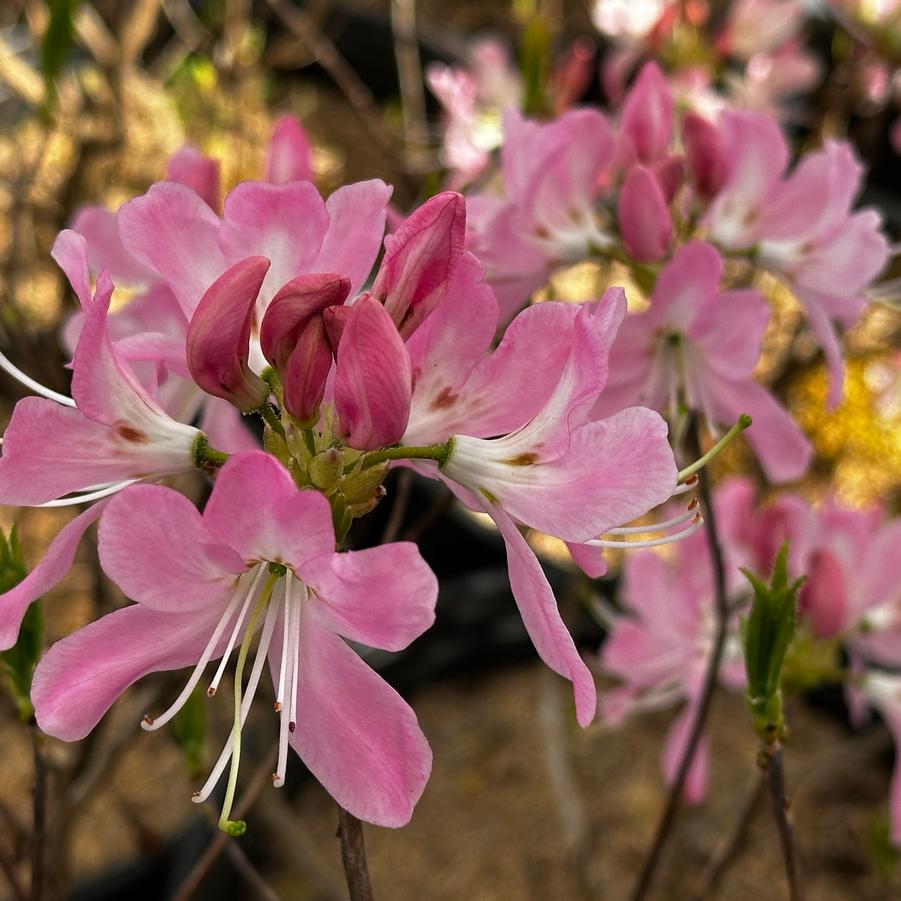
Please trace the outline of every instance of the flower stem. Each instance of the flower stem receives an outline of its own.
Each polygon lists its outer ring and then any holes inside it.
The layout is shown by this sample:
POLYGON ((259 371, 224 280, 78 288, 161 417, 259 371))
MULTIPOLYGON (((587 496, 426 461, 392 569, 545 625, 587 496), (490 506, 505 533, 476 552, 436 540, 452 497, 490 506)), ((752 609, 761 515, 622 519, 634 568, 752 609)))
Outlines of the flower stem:
POLYGON ((195 466, 199 469, 210 470, 217 469, 223 465, 228 459, 228 455, 211 447, 205 435, 201 434, 194 440, 193 453, 195 466))
POLYGON ((718 442, 706 453, 701 456, 693 463, 678 472, 678 482, 682 482, 698 472, 719 454, 736 436, 752 425, 752 418, 746 414, 742 414, 738 420, 718 442))
POLYGON ((342 861, 348 886, 350 901, 373 901, 373 895, 366 855, 361 821, 339 805, 339 817, 338 836, 340 840, 342 861))
POLYGON ((407 447, 403 446, 383 448, 366 454, 362 461, 360 469, 365 470, 384 462, 392 460, 405 459, 428 459, 435 460, 441 467, 446 463, 452 452, 455 441, 452 437, 442 444, 414 447, 407 447))
POLYGON ((253 610, 245 631, 239 651, 234 680, 234 721, 232 731, 232 752, 228 783, 218 824, 220 829, 233 837, 241 836, 246 830, 246 822, 242 820, 230 820, 229 818, 234 800, 241 753, 241 736, 242 678, 244 668, 257 623, 270 598, 274 584, 279 577, 278 573, 271 573, 253 610))
POLYGON ((285 437, 285 433, 284 428, 280 419, 273 408, 267 400, 257 408, 257 411, 269 427, 283 438, 285 437))
MULTIPOLYGON (((650 849, 631 897, 633 901, 643 901, 647 896, 679 812, 684 787, 709 714, 728 635, 729 607, 726 585, 724 558, 717 528, 717 521, 708 481, 708 473, 699 474, 699 490, 705 515, 706 533, 714 575, 715 597, 715 628, 713 642, 694 721, 650 849)), ((693 453, 700 453, 699 425, 697 419, 689 434, 693 453)), ((750 424, 750 416, 743 426, 744 415, 717 445, 721 445, 750 424)), ((711 456, 709 452, 699 459, 700 466, 688 468, 696 472, 704 465, 703 461, 711 456)))
POLYGON ((764 747, 761 751, 760 759, 765 775, 782 852, 791 901, 803 901, 803 895, 800 883, 792 826, 788 817, 788 801, 786 797, 782 747, 780 742, 771 747, 764 747))

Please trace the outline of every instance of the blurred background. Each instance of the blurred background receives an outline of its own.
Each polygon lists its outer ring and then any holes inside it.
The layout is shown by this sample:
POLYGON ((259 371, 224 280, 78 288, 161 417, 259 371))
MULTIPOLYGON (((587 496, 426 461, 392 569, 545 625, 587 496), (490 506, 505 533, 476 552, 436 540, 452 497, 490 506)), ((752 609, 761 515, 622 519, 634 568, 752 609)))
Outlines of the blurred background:
MULTIPOLYGON (((348 181, 379 177, 395 186, 393 204, 403 214, 444 183, 446 114, 424 79, 436 64, 469 66, 479 40, 496 40, 523 81, 526 107, 552 113, 557 102, 611 104, 618 70, 652 56, 693 85, 778 112, 800 149, 830 136, 849 136, 870 171, 862 202, 878 207, 895 242, 901 232, 900 125, 901 8, 890 1, 798 4, 791 66, 779 69, 779 48, 724 47, 720 37, 733 5, 726 2, 498 2, 415 0, 298 3, 287 0, 34 0, 5 0, 0 6, 0 347, 18 366, 54 390, 67 391, 66 357, 58 331, 76 302, 48 253, 54 238, 84 203, 115 207, 164 177, 166 159, 187 141, 220 162, 223 193, 243 179, 260 177, 274 121, 287 112, 299 118, 311 141, 317 184, 323 194, 348 181)), ((650 714, 614 731, 602 725, 577 730, 566 685, 536 663, 507 588, 503 548, 492 532, 436 490, 393 474, 388 499, 353 538, 361 546, 390 533, 420 541, 441 582, 438 625, 405 653, 372 659, 413 703, 436 756, 432 779, 409 828, 367 831, 371 871, 379 897, 396 899, 570 899, 627 896, 665 797, 657 756, 670 713, 650 714)), ((48 896, 83 899, 242 898, 333 899, 344 897, 334 803, 293 758, 285 790, 268 790, 276 720, 261 714, 246 732, 241 784, 250 829, 238 843, 216 833, 214 811, 190 805, 190 794, 230 726, 228 705, 194 705, 171 732, 141 733, 138 720, 182 684, 175 674, 139 684, 87 741, 70 745, 38 738, 20 723, 11 694, 0 696, 0 897, 25 897, 32 826, 35 742, 40 742, 47 792, 48 896)), ((901 509, 901 328, 896 302, 874 305, 847 339, 848 383, 842 406, 827 414, 823 358, 801 331, 797 304, 775 284, 763 285, 776 311, 759 373, 786 402, 816 447, 816 462, 799 491, 813 499, 832 492, 846 503, 901 509)), ((901 868, 888 840, 886 798, 892 762, 891 738, 880 723, 852 733, 837 691, 820 693, 790 711, 794 737, 787 763, 800 851, 810 899, 901 898, 901 868)), ((710 799, 685 814, 657 890, 659 898, 768 896, 782 877, 776 837, 766 816, 751 817, 740 851, 716 887, 708 867, 755 789, 754 748, 739 698, 725 695, 714 702, 710 799)), ((100 570, 88 540, 67 580, 44 599, 48 643, 124 602, 100 570)), ((593 592, 614 596, 618 568, 593 586, 569 567, 560 547, 545 539, 538 543, 567 619, 590 655, 603 637, 583 602, 593 592)), ((17 524, 28 564, 33 565, 73 510, 0 510, 0 526, 17 524)), ((590 262, 555 277, 549 296, 583 300, 624 277, 590 262)), ((736 445, 718 462, 715 475, 757 471, 753 459, 736 445)), ((478 119, 488 153, 499 127, 500 105, 486 101, 478 119)), ((0 380, 0 420, 5 424, 21 388, 4 374, 0 380)), ((208 486, 184 477, 178 486, 200 500, 208 486)))

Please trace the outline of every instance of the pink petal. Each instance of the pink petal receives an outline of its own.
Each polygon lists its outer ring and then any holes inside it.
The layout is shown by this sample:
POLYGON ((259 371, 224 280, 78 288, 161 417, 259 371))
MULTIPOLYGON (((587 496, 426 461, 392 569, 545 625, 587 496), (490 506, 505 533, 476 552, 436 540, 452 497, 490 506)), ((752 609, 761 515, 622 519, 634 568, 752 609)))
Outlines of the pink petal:
POLYGON ((53 540, 44 556, 24 580, 0 596, 0 650, 7 650, 16 643, 22 620, 30 604, 53 588, 66 576, 72 565, 79 543, 85 532, 104 510, 105 502, 101 501, 93 505, 66 524, 53 540))
POLYGON ((129 597, 154 611, 185 612, 226 599, 234 587, 236 577, 245 571, 244 561, 234 550, 216 541, 192 503, 176 491, 160 486, 136 485, 124 491, 110 503, 99 530, 99 552, 103 569, 129 597))
POLYGON ((618 209, 620 232, 627 251, 632 257, 640 262, 654 262, 660 260, 666 255, 673 237, 672 221, 666 201, 657 179, 644 167, 636 165, 629 170, 619 196, 618 209))
POLYGON ((807 579, 801 590, 799 597, 799 608, 810 624, 815 635, 821 638, 830 638, 839 634, 851 625, 848 621, 848 588, 843 570, 838 560, 829 551, 822 549, 815 552, 807 563, 806 571, 807 579))
POLYGON ((551 588, 536 557, 510 517, 497 508, 489 513, 499 529, 507 548, 509 576, 512 592, 526 629, 541 659, 553 670, 573 683, 577 722, 584 728, 594 720, 597 703, 597 692, 591 673, 579 654, 562 620, 551 588))
POLYGON ((608 568, 601 549, 581 544, 567 542, 567 547, 574 562, 589 578, 597 579, 606 575, 608 568))
POLYGON ((624 102, 620 122, 621 132, 629 138, 639 158, 646 162, 656 161, 667 154, 673 119, 673 101, 665 77, 656 62, 648 62, 641 69, 624 102))
POLYGON ((133 605, 113 612, 55 643, 44 655, 35 671, 32 688, 32 699, 38 724, 45 733, 66 741, 81 740, 92 730, 113 703, 131 684, 149 673, 182 668, 197 662, 223 610, 217 607, 206 608, 198 614, 162 612, 133 605))
POLYGON ((228 402, 211 396, 204 398, 200 422, 200 428, 209 440, 212 446, 228 454, 233 454, 259 448, 259 442, 245 424, 242 414, 228 402))
POLYGON ((313 181, 314 177, 311 159, 311 149, 309 140, 299 121, 292 116, 286 115, 279 118, 275 124, 270 144, 266 165, 265 181, 275 184, 297 181, 313 181))
POLYGON ((465 228, 465 204, 461 195, 451 192, 444 192, 433 197, 408 217, 396 232, 385 240, 386 251, 372 289, 372 295, 384 302, 386 309, 402 335, 408 337, 444 297, 449 281, 463 253, 465 228))
POLYGON ((329 226, 318 255, 311 269, 320 272, 335 272, 347 276, 351 282, 351 296, 358 293, 371 271, 379 252, 384 234, 387 205, 393 189, 380 180, 374 179, 344 186, 335 191, 325 203, 329 218, 329 226))
POLYGON ((434 621, 438 587, 436 576, 422 558, 416 545, 408 542, 398 542, 359 551, 323 555, 308 562, 298 574, 319 596, 313 602, 319 605, 319 618, 331 630, 366 645, 392 651, 401 650, 430 627, 434 621))
POLYGON ((770 318, 769 307, 759 293, 753 290, 726 291, 699 308, 687 332, 687 336, 701 347, 708 365, 726 378, 742 378, 750 376, 759 359, 765 330, 770 318))
POLYGON ((233 263, 252 255, 271 259, 272 266, 261 291, 263 303, 288 281, 296 276, 309 271, 320 250, 330 222, 325 204, 314 185, 309 182, 294 182, 277 185, 260 182, 244 182, 233 189, 225 198, 222 226, 219 237, 220 245, 227 261, 233 263))
POLYGON ((219 165, 217 161, 205 156, 194 146, 186 143, 167 162, 165 180, 183 184, 192 189, 215 211, 218 206, 220 199, 219 174, 219 165))
POLYGON ((412 711, 400 695, 362 661, 357 654, 315 616, 310 603, 303 608, 300 635, 300 677, 298 697, 299 719, 290 743, 309 769, 341 806, 360 819, 387 827, 401 827, 408 822, 424 789, 431 770, 432 753, 412 711))
POLYGON ((227 400, 245 412, 258 408, 271 393, 268 384, 250 370, 248 363, 250 340, 257 298, 270 266, 270 261, 263 257, 250 257, 231 266, 205 292, 189 324, 187 334, 187 363, 194 381, 207 393, 227 400))
POLYGON ((389 314, 379 301, 369 295, 365 295, 353 305, 338 347, 334 397, 341 435, 350 446, 359 450, 369 450, 397 443, 405 432, 410 412, 412 389, 412 374, 409 354, 389 314))
POLYGON ((90 304, 92 296, 88 263, 86 238, 75 230, 67 229, 60 232, 55 241, 50 254, 66 275, 83 309, 87 308, 90 304))
POLYGON ((18 402, 4 436, 3 453, 0 459, 0 502, 15 505, 37 505, 95 485, 152 475, 189 470, 194 466, 191 447, 197 430, 190 430, 191 438, 178 450, 157 445, 150 441, 136 441, 129 425, 116 429, 91 420, 78 410, 42 398, 28 397, 18 402))
POLYGON ((679 247, 672 261, 665 266, 658 277, 652 296, 649 322, 664 324, 677 331, 685 331, 699 310, 707 303, 712 301, 718 290, 723 267, 722 259, 714 246, 703 242, 693 241, 679 247))
POLYGON ((126 251, 141 264, 155 271, 173 290, 186 315, 190 317, 206 290, 227 266, 218 242, 219 219, 197 193, 184 185, 170 182, 154 184, 146 194, 123 205, 118 212, 119 233, 126 251))
POLYGON ((119 233, 116 214, 104 208, 88 206, 80 209, 73 220, 72 230, 82 235, 86 240, 88 261, 92 271, 96 273, 106 271, 113 280, 133 284, 148 284, 158 278, 154 272, 136 261, 123 245, 119 233))
POLYGON ((689 112, 682 120, 682 136, 685 147, 687 161, 697 190, 702 198, 709 199, 719 191, 725 180, 728 170, 728 162, 725 156, 719 133, 714 125, 703 117, 689 112))
MULTIPOLYGON (((686 750, 688 741, 697 712, 694 704, 690 704, 676 718, 668 732, 662 760, 662 768, 665 781, 669 786, 674 782, 686 750)), ((702 737, 692 760, 684 787, 684 799, 688 804, 699 804, 706 796, 708 762, 707 741, 702 737)))
POLYGON ((334 551, 335 540, 330 508, 325 496, 317 491, 299 490, 288 472, 276 458, 262 451, 249 451, 232 457, 221 469, 203 515, 204 523, 216 539, 232 548, 247 561, 266 560, 298 567, 311 558, 334 551))

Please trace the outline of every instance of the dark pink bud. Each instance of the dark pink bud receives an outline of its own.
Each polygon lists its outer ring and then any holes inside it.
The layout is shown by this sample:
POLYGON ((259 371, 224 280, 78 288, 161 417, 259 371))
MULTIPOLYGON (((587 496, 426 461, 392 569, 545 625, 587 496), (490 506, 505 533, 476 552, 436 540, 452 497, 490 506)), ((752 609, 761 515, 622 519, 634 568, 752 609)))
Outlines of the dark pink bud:
POLYGON ((213 209, 217 209, 220 201, 219 166, 218 162, 205 156, 194 146, 187 144, 180 148, 168 161, 166 169, 167 180, 183 184, 191 188, 213 209))
POLYGON ((350 281, 346 277, 332 274, 310 274, 297 277, 283 286, 270 303, 261 325, 260 340, 263 354, 273 367, 281 374, 284 404, 287 410, 304 424, 312 423, 317 418, 333 356, 323 320, 323 313, 333 306, 343 304, 350 292, 350 281))
POLYGON ((294 181, 313 180, 309 141, 300 123, 293 116, 283 116, 276 123, 270 145, 266 168, 266 181, 278 184, 294 181))
POLYGON ((359 450, 372 450, 397 443, 405 432, 410 414, 412 383, 411 363, 405 344, 387 311, 376 298, 364 295, 351 307, 338 349, 334 395, 339 421, 339 433, 349 446, 359 450))
POLYGON ((385 239, 386 252, 372 288, 372 294, 383 303, 401 335, 408 338, 444 296, 448 282, 463 254, 466 218, 464 199, 459 193, 443 192, 430 199, 405 220, 395 233, 385 239))
POLYGON ((683 141, 686 151, 688 165, 698 192, 703 198, 709 198, 715 195, 723 185, 728 172, 728 163, 723 152, 722 144, 717 128, 706 119, 696 114, 690 113, 684 117, 682 129, 683 141))
POLYGON ((636 165, 630 169, 619 195, 618 212, 620 231, 625 247, 630 256, 640 262, 656 262, 665 256, 670 245, 673 232, 671 216, 663 193, 657 180, 651 172, 642 166, 636 165))
POLYGON ((621 132, 629 138, 637 156, 642 162, 651 163, 667 156, 673 120, 673 103, 671 94, 661 69, 654 61, 644 65, 625 99, 621 117, 621 132))
POLYGON ((269 393, 269 385, 248 368, 249 344, 257 297, 271 262, 265 257, 251 257, 234 264, 210 286, 201 299, 188 327, 187 336, 187 363, 194 381, 207 393, 226 399, 245 412, 255 409, 264 402, 269 393))
MULTIPOLYGON (((333 350, 336 355, 344 329, 351 314, 351 307, 343 306, 329 307, 324 313, 323 317, 327 335, 333 350)), ((369 297, 372 295, 365 293, 361 297, 369 297)))

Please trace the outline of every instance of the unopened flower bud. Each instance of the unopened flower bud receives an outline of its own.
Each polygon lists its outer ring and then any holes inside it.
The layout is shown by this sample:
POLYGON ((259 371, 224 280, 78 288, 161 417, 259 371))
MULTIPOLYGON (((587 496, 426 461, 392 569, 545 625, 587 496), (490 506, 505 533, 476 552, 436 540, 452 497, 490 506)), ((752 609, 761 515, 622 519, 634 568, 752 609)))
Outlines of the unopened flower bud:
POLYGON ((314 486, 324 491, 332 488, 341 475, 343 468, 343 456, 337 448, 330 448, 316 455, 310 463, 308 468, 310 480, 314 486))
POLYGON ((270 266, 270 261, 263 257, 250 257, 231 266, 207 289, 196 309, 187 330, 187 363, 193 379, 207 393, 227 400, 244 412, 258 408, 269 396, 269 385, 248 367, 249 344, 255 305, 261 287, 270 266))

